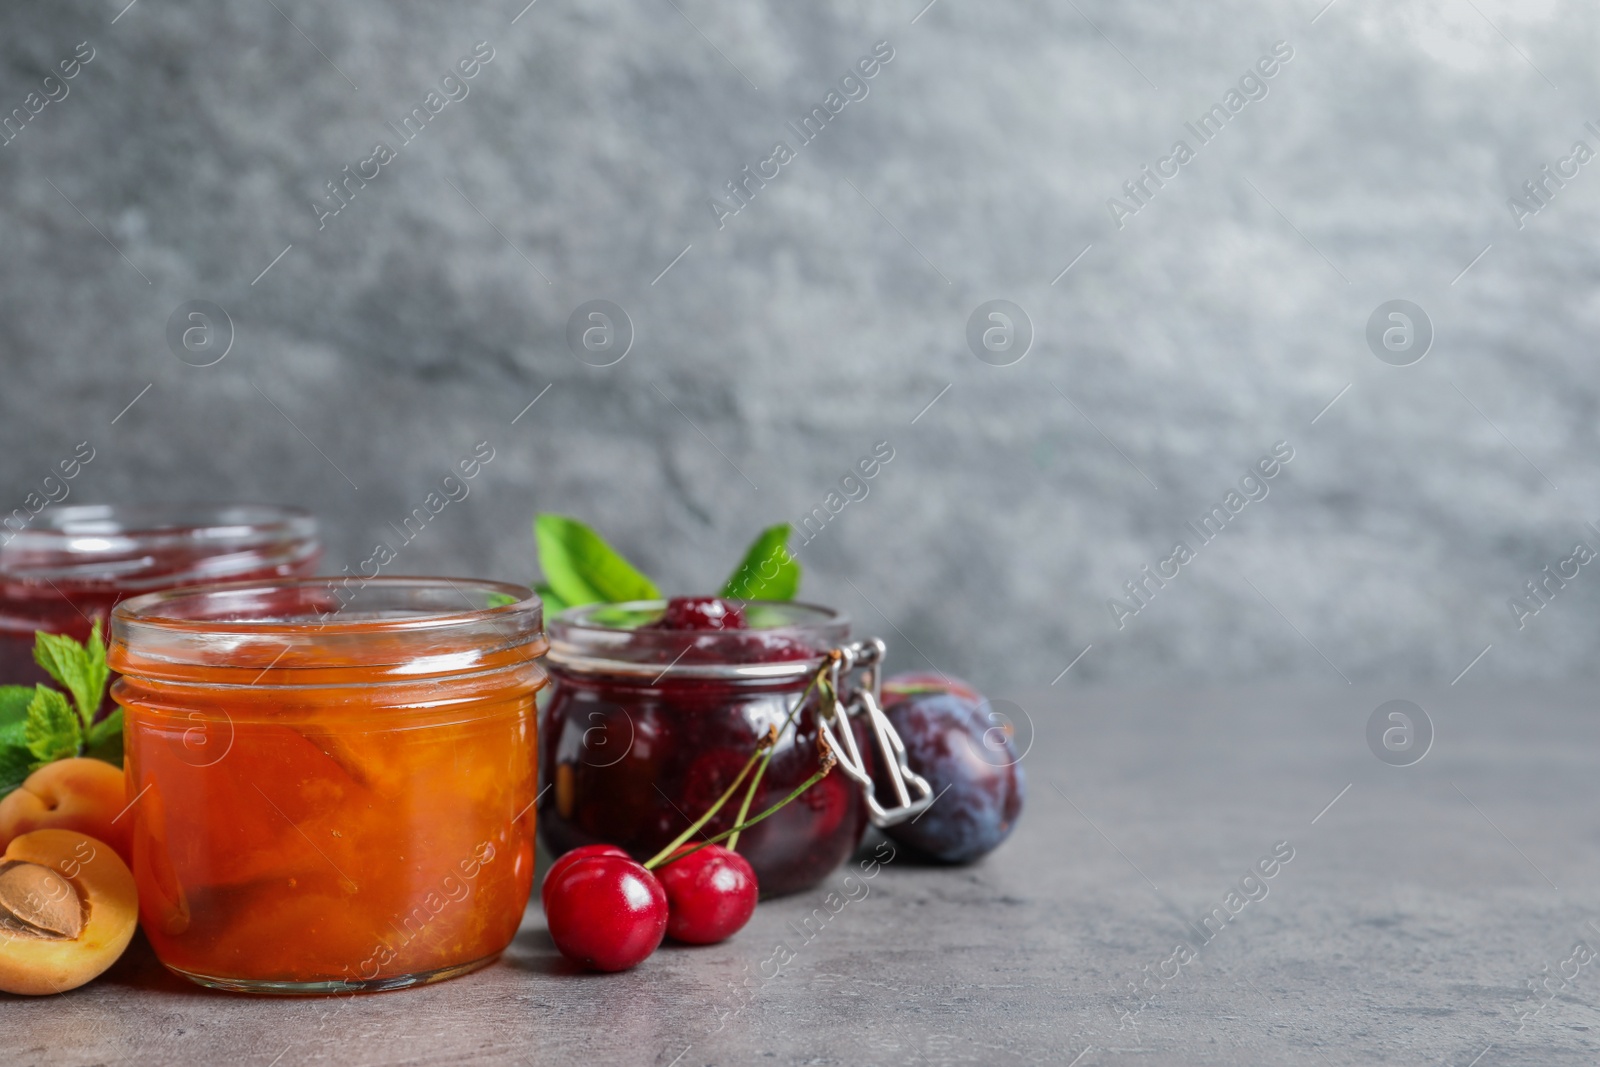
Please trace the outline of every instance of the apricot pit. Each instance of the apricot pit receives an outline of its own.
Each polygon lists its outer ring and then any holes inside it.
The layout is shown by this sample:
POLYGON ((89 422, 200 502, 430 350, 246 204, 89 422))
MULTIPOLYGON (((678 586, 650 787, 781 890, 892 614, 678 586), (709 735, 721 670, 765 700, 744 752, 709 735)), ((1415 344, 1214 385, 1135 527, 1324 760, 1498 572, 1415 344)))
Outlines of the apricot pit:
POLYGON ((15 934, 54 940, 73 940, 81 935, 84 923, 82 904, 68 881, 50 869, 31 862, 8 860, 0 864, 0 926, 15 934))
POLYGON ((26 995, 47 995, 78 987, 103 973, 124 953, 137 927, 137 893, 133 877, 123 860, 104 842, 69 830, 45 829, 15 837, 0 858, 0 991, 26 995))

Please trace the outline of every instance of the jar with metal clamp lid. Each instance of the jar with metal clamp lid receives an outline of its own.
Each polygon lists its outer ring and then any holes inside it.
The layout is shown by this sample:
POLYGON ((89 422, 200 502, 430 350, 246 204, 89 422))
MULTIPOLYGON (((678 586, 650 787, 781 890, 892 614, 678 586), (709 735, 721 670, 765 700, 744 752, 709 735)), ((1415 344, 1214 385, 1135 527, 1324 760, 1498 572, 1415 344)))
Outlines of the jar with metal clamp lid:
MULTIPOLYGON (((877 705, 878 669, 884 646, 880 640, 850 642, 848 619, 827 608, 788 602, 745 603, 746 629, 668 629, 658 627, 665 604, 651 601, 572 608, 549 621, 551 696, 541 721, 540 834, 553 853, 599 842, 616 844, 642 860, 662 848, 709 808, 737 777, 762 736, 775 726, 780 733, 749 811, 756 813, 785 797, 819 769, 820 736, 839 762, 833 771, 777 813, 741 834, 737 850, 752 864, 765 897, 794 892, 818 883, 855 851, 869 822, 884 826, 916 815, 933 799, 928 784, 905 767, 903 746, 877 705)), ((708 838, 734 826, 739 804, 730 801, 702 830, 708 838)))

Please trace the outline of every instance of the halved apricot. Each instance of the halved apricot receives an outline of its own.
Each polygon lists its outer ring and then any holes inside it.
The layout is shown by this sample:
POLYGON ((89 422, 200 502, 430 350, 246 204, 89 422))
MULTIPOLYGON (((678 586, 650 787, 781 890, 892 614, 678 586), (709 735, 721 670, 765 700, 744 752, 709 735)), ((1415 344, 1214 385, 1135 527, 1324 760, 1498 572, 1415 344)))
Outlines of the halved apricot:
POLYGON ((0 848, 4 848, 13 838, 37 830, 51 828, 75 831, 109 844, 126 863, 132 864, 131 839, 132 816, 124 814, 128 801, 124 770, 107 762, 90 758, 70 758, 49 763, 31 773, 21 786, 0 801, 0 848))
POLYGON ((138 923, 137 893, 132 874, 119 856, 106 843, 73 831, 44 828, 13 839, 0 859, 0 990, 23 995, 48 995, 76 988, 106 971, 126 950, 138 923))

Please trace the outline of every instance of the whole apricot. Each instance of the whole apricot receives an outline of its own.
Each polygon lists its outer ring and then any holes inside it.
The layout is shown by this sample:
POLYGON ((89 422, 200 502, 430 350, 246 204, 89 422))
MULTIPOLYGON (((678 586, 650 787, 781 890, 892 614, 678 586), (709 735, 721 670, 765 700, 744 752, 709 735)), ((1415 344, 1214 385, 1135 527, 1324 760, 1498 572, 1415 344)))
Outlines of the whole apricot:
POLYGON ((138 924, 137 892, 132 874, 119 856, 106 843, 69 830, 43 829, 14 838, 0 858, 0 991, 25 995, 48 995, 75 988, 102 974, 123 954, 138 924))
POLYGON ((109 844, 126 863, 132 864, 131 839, 132 815, 124 816, 128 801, 123 769, 93 758, 70 758, 49 763, 31 773, 21 786, 0 801, 0 848, 4 848, 12 839, 35 830, 54 828, 75 831, 109 844))

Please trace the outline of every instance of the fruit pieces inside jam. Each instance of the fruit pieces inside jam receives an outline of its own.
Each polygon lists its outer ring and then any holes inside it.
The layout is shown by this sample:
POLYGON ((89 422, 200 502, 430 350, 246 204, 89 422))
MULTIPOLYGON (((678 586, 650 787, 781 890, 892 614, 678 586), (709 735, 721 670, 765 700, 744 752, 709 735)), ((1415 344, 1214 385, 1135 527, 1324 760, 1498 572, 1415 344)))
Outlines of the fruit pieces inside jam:
POLYGON ((673 598, 668 601, 660 619, 640 628, 646 631, 683 633, 689 647, 662 648, 661 662, 741 665, 814 659, 825 652, 791 636, 751 626, 743 605, 722 598, 699 596, 673 598))

